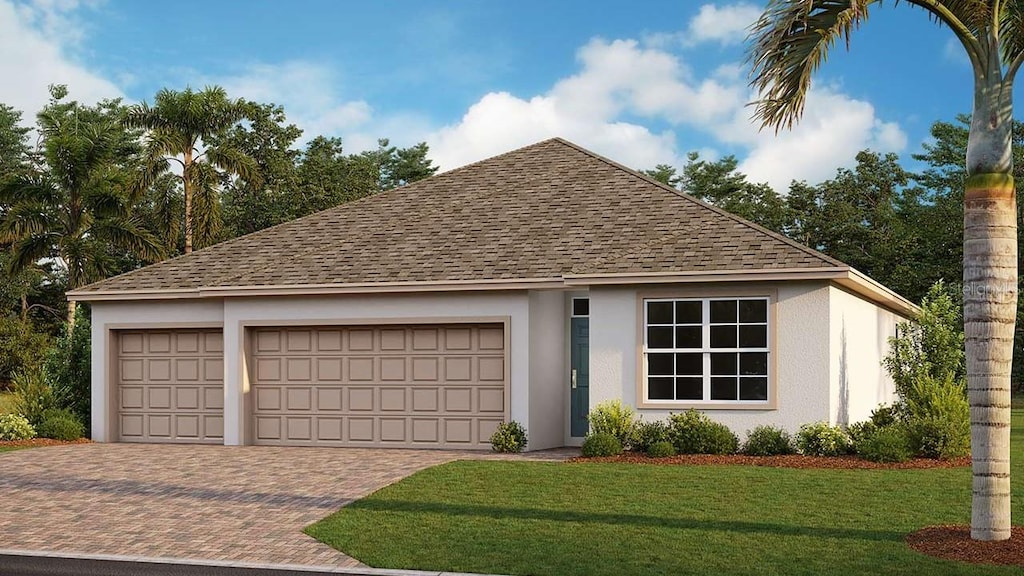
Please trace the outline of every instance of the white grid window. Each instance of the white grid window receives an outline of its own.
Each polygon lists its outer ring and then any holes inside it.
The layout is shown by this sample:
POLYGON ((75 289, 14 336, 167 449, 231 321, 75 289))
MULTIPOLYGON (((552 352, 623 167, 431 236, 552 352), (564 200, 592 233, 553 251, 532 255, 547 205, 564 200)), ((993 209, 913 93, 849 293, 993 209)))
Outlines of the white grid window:
POLYGON ((646 400, 652 402, 734 402, 763 403, 768 402, 769 352, 768 299, 763 297, 745 298, 651 299, 644 301, 644 348, 646 400))

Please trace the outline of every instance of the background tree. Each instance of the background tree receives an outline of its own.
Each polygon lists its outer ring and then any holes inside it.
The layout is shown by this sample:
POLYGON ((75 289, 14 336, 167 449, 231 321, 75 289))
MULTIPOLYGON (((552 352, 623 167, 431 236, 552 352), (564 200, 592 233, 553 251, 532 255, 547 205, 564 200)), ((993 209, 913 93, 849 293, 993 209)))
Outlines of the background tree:
POLYGON ((765 183, 751 183, 746 175, 738 171, 738 160, 730 155, 716 161, 702 160, 697 152, 690 152, 681 173, 669 165, 659 165, 654 169, 645 172, 649 177, 679 189, 705 201, 777 232, 784 230, 790 218, 785 201, 775 190, 765 183))
MULTIPOLYGON (((132 252, 148 259, 158 259, 162 253, 158 244, 130 213, 127 195, 128 167, 124 164, 137 154, 137 136, 122 129, 124 109, 118 101, 106 101, 89 108, 73 101, 63 101, 67 93, 63 87, 53 87, 51 101, 38 115, 38 128, 42 142, 42 164, 30 172, 15 176, 0 189, 0 199, 11 207, 0 222, 0 241, 13 244, 6 273, 14 275, 33 268, 45 259, 57 259, 66 271, 66 288, 71 290, 108 276, 113 272, 118 249, 132 252)), ((68 301, 67 323, 74 324, 75 302, 68 301)))
MULTIPOLYGON (((964 48, 974 71, 975 98, 967 149, 964 206, 964 315, 969 397, 972 415, 972 457, 974 474, 971 533, 973 539, 1002 540, 1010 538, 1010 374, 1017 303, 1017 218, 1011 142, 1013 80, 1024 58, 1024 5, 1002 0, 907 0, 909 4, 923 9, 935 20, 949 27, 964 48)), ((880 0, 771 0, 753 28, 749 60, 753 67, 751 84, 759 93, 754 116, 764 125, 778 129, 790 126, 800 118, 813 74, 839 38, 849 42, 850 34, 868 17, 869 7, 880 0)))
POLYGON ((177 176, 182 184, 184 252, 191 253, 195 244, 201 247, 215 242, 221 223, 219 189, 224 180, 233 175, 249 180, 258 180, 258 170, 254 160, 239 149, 225 145, 209 145, 217 135, 232 128, 245 118, 252 107, 244 100, 230 100, 221 87, 208 87, 198 93, 189 88, 180 92, 164 89, 157 92, 152 108, 145 102, 130 108, 125 121, 126 126, 146 129, 145 164, 137 183, 137 190, 141 192, 170 170, 171 164, 177 164, 180 172, 177 176))

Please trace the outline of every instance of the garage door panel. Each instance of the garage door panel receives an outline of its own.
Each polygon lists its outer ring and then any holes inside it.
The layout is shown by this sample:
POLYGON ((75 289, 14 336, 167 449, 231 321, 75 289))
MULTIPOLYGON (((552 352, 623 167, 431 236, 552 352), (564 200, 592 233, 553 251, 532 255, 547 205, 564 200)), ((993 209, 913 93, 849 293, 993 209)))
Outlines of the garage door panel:
POLYGON ((330 357, 326 358, 316 358, 316 380, 321 383, 330 382, 341 382, 343 373, 343 359, 339 357, 330 357))
POLYGON ((286 391, 286 398, 285 409, 288 411, 308 411, 312 409, 313 388, 309 387, 301 387, 289 386, 286 391))
POLYGON ((223 336, 219 330, 141 330, 117 332, 118 347, 118 421, 121 440, 133 442, 166 442, 221 443, 223 438, 223 365, 221 354, 223 336))
POLYGON ((204 387, 204 400, 203 409, 208 412, 212 411, 221 412, 223 411, 224 399, 224 393, 222 385, 217 387, 204 387))
POLYGON ((315 392, 317 399, 317 410, 323 412, 341 411, 344 407, 342 399, 344 391, 342 387, 316 387, 315 392))
POLYGON ((223 440, 224 421, 222 416, 212 415, 203 415, 204 436, 207 438, 223 440))
POLYGON ((490 433, 506 413, 505 336, 502 325, 438 325, 268 328, 253 329, 253 380, 255 441, 261 444, 274 444, 486 448, 490 433))
POLYGON ((348 409, 352 411, 375 411, 374 393, 374 389, 369 387, 353 387, 348 389, 348 409))

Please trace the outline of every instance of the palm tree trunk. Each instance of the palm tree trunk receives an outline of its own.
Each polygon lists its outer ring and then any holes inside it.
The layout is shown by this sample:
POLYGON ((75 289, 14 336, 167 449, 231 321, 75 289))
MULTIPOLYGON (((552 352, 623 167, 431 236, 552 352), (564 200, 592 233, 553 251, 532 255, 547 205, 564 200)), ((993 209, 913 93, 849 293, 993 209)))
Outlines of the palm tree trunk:
POLYGON ((73 330, 75 324, 75 320, 77 308, 77 302, 69 299, 67 303, 67 333, 70 334, 73 330))
POLYGON ((964 237, 964 311, 968 389, 971 411, 973 487, 971 536, 978 540, 1004 540, 1011 536, 1009 443, 1010 439, 1010 372, 1012 361, 1014 329, 1017 307, 1017 243, 1015 190, 1012 176, 1004 173, 982 173, 968 177, 965 190, 964 237))
POLYGON ((1004 83, 999 51, 993 39, 984 74, 975 74, 975 97, 967 150, 964 207, 964 318, 968 392, 971 416, 972 479, 972 510, 971 537, 977 540, 1005 540, 1011 536, 1010 435, 1011 369, 1018 294, 1017 215, 1013 170, 1012 141, 1012 79, 1004 83))
POLYGON ((183 179, 184 199, 185 204, 184 211, 184 225, 185 245, 184 252, 187 254, 193 252, 193 218, 192 211, 193 195, 191 179, 192 155, 191 149, 184 152, 183 170, 182 179, 183 179))

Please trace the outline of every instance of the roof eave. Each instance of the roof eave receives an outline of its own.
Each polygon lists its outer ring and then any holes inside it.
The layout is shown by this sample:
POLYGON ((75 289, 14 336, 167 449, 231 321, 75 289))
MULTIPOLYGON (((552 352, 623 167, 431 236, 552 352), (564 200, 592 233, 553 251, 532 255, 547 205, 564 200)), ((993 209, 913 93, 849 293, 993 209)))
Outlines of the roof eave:
POLYGON ((808 268, 667 272, 572 274, 549 278, 446 281, 423 281, 297 285, 234 286, 187 289, 148 289, 117 291, 73 291, 68 293, 68 299, 81 302, 218 298, 231 297, 304 296, 353 294, 435 292, 577 288, 616 285, 728 282, 819 281, 832 282, 905 317, 914 317, 919 311, 918 307, 895 292, 853 268, 847 267, 808 268))
POLYGON ((506 279, 484 280, 385 282, 330 284, 236 286, 208 287, 185 289, 154 289, 87 291, 74 291, 66 293, 69 300, 84 302, 101 301, 216 298, 231 297, 292 296, 307 296, 341 294, 397 293, 456 291, 562 288, 565 284, 561 278, 539 278, 535 279, 506 279))

